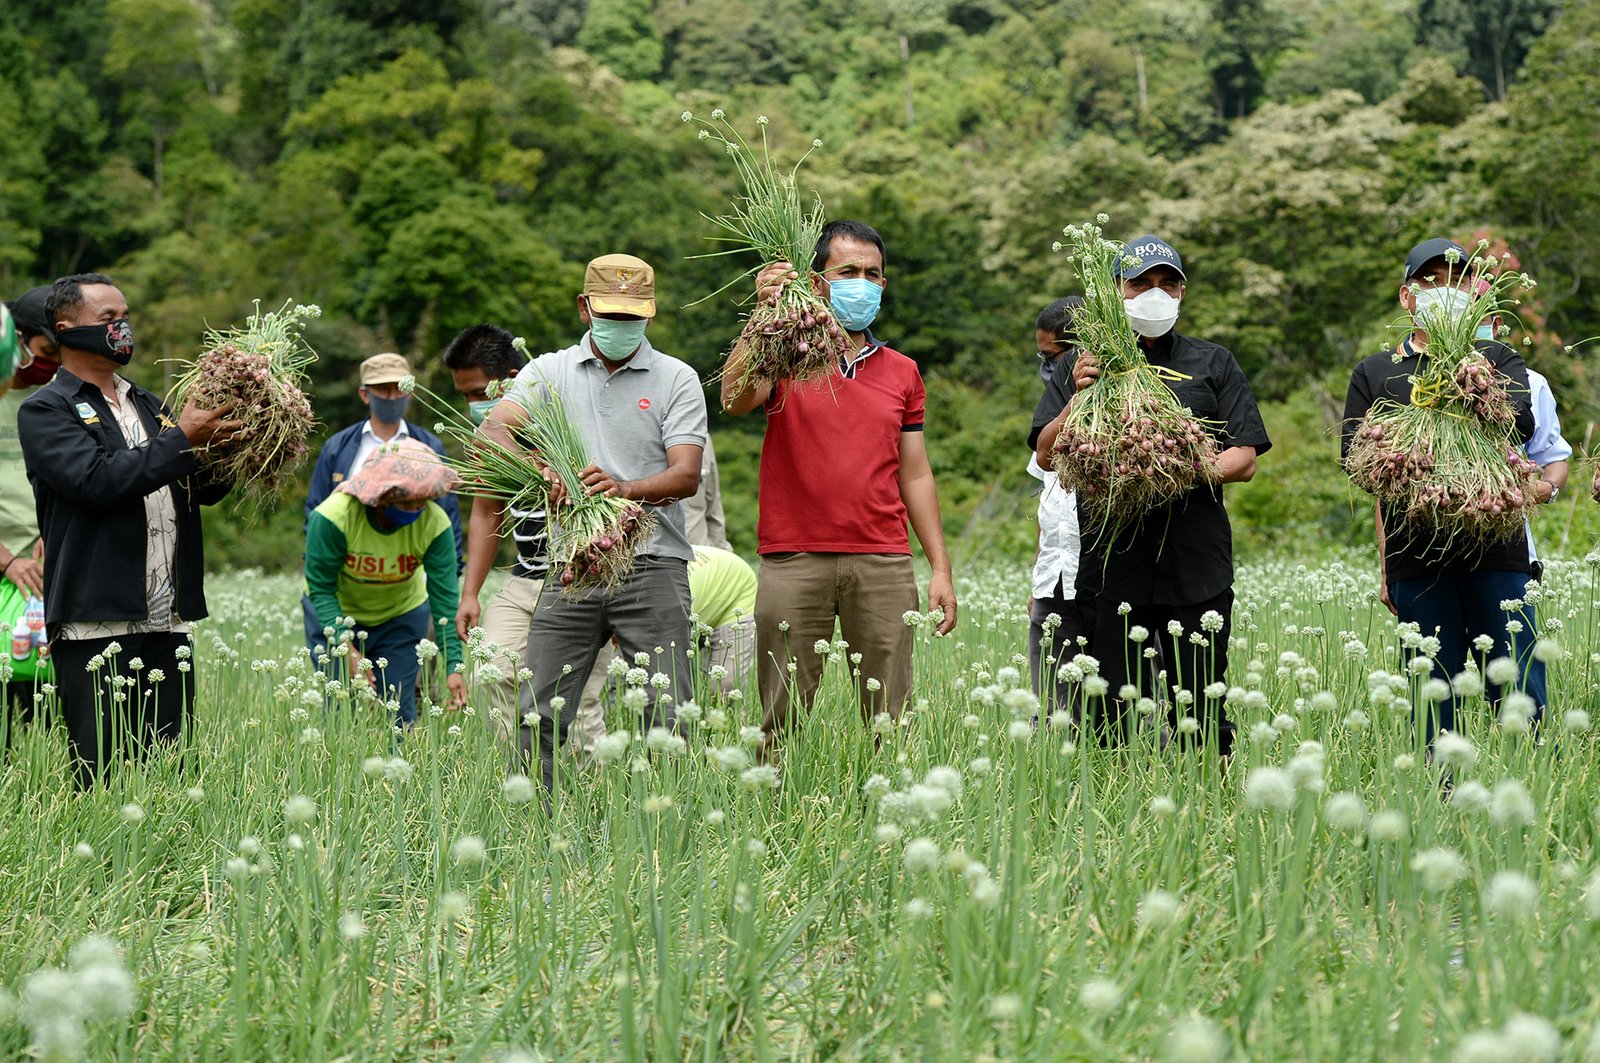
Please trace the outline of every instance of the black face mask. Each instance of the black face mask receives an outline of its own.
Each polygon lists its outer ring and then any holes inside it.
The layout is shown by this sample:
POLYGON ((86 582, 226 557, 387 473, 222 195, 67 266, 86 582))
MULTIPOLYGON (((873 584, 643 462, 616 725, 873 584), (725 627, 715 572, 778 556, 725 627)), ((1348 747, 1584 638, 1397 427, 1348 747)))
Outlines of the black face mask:
POLYGON ((122 318, 106 323, 68 328, 56 331, 57 344, 59 348, 70 348, 100 355, 124 367, 130 362, 134 352, 133 334, 128 319, 122 318))

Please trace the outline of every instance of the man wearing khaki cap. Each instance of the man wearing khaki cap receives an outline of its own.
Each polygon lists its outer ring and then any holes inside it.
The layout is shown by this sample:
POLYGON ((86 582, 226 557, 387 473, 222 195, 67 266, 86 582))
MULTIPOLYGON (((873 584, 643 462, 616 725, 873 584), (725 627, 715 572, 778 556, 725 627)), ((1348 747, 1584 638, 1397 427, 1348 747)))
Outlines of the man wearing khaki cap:
MULTIPOLYGON (((445 452, 443 442, 428 430, 404 418, 411 397, 401 392, 399 383, 413 373, 405 359, 396 353, 379 353, 361 362, 359 396, 369 410, 369 418, 334 433, 322 447, 312 474, 304 513, 308 524, 313 511, 367 462, 380 446, 408 438, 422 442, 443 458, 445 452)), ((315 662, 319 648, 326 645, 326 637, 308 596, 302 600, 307 645, 315 662)), ((455 538, 458 572, 462 553, 462 535, 458 500, 453 492, 436 499, 449 518, 455 538)))
MULTIPOLYGON (((689 695, 690 599, 687 565, 695 557, 686 535, 680 500, 695 494, 707 428, 705 399, 696 373, 689 365, 654 349, 644 333, 656 310, 653 270, 647 263, 628 255, 605 255, 590 262, 576 306, 587 331, 576 345, 540 356, 524 368, 479 431, 508 449, 517 447, 516 433, 550 389, 557 393, 579 433, 591 464, 579 473, 588 494, 636 500, 656 519, 654 529, 636 554, 632 574, 617 588, 562 589, 559 580, 547 580, 531 619, 525 659, 533 680, 520 688, 520 748, 525 761, 537 757, 543 782, 552 785, 555 754, 571 727, 597 651, 614 635, 625 663, 665 678, 642 688, 640 731, 673 724, 675 703, 689 695)), ((559 542, 562 511, 569 501, 553 489, 550 517, 554 542, 559 542)))

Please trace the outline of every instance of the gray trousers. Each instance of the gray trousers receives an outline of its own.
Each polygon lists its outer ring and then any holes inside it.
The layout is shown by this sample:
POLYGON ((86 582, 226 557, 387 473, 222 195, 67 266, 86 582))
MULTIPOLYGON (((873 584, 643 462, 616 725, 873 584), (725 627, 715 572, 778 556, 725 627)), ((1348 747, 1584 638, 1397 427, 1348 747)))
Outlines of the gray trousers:
POLYGON ((537 726, 520 722, 520 751, 528 768, 537 750, 542 778, 548 788, 553 782, 554 753, 565 741, 576 714, 597 653, 614 633, 623 659, 633 668, 636 655, 642 653, 650 659, 646 671, 664 673, 669 681, 663 690, 649 684, 640 726, 641 733, 655 726, 673 726, 676 703, 693 691, 688 652, 691 643, 690 594, 685 560, 640 556, 629 580, 615 590, 593 589, 566 596, 554 580, 545 581, 528 633, 525 664, 533 673, 532 683, 521 686, 519 721, 525 721, 536 712, 537 726), (564 700, 558 715, 552 712, 551 705, 556 696, 564 700))

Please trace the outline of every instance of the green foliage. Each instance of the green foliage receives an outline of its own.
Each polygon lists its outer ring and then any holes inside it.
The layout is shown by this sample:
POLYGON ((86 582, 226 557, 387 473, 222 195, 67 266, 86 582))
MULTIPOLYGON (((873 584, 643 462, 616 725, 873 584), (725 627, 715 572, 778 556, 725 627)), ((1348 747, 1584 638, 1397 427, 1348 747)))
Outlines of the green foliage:
POLYGON ((1591 4, 1571 4, 1531 50, 1523 76, 1510 91, 1501 123, 1491 130, 1495 149, 1483 158, 1483 174, 1497 203, 1503 207, 1515 245, 1524 250, 1524 267, 1544 281, 1554 328, 1572 340, 1600 334, 1600 265, 1593 256, 1593 235, 1600 230, 1600 184, 1594 177, 1593 148, 1600 140, 1600 9, 1591 4))
MULTIPOLYGON (((1492 100, 1505 100, 1508 82, 1528 51, 1561 6, 1559 0, 1419 0, 1417 32, 1421 42, 1464 61, 1465 70, 1480 81, 1492 100)), ((1587 5, 1580 3, 1568 6, 1580 8, 1587 5)))
MULTIPOLYGON (((573 298, 587 258, 626 249, 656 265, 663 303, 651 340, 710 375, 739 329, 745 291, 684 308, 726 279, 729 260, 693 260, 733 187, 725 167, 684 134, 676 114, 722 106, 741 123, 765 112, 776 150, 795 158, 815 136, 825 143, 807 168, 832 215, 874 223, 888 240, 890 282, 878 331, 921 363, 934 395, 950 387, 952 418, 929 433, 953 526, 976 520, 975 542, 1004 544, 984 521, 1027 491, 1019 433, 984 434, 1029 410, 1034 386, 1021 366, 1038 306, 1074 289, 1071 266, 1048 250, 1065 222, 1108 211, 1116 237, 1156 229, 1177 243, 1191 271, 1182 327, 1234 348, 1259 393, 1295 409, 1260 475, 1307 476, 1300 499, 1319 499, 1301 397, 1385 338, 1398 261, 1412 241, 1440 232, 1502 236, 1542 284, 1530 350, 1547 368, 1576 424, 1600 409, 1588 358, 1563 354, 1560 343, 1600 332, 1600 277, 1586 248, 1600 215, 1589 150, 1600 138, 1600 16, 1593 5, 1473 0, 843 0, 380 0, 85 0, 67 5, 20 0, 0 6, 0 296, 78 268, 109 269, 131 296, 143 351, 192 358, 205 326, 238 323, 254 299, 316 301, 328 314, 315 328, 317 411, 331 427, 355 419, 354 364, 379 349, 401 350, 438 383, 437 351, 459 325, 495 319, 548 349, 576 338, 573 298), (988 441, 972 449, 940 439, 943 430, 988 441)), ((724 427, 729 506, 753 530, 754 491, 754 423, 724 427)), ((1239 490, 1244 522, 1274 523, 1325 519, 1272 513, 1265 487, 1239 490)), ((160 385, 164 368, 152 359, 132 372, 160 385)))
POLYGON ((1333 89, 1346 88, 1357 92, 1369 103, 1376 103, 1395 92, 1415 50, 1413 27, 1404 3, 1393 0, 1352 0, 1335 6, 1309 1, 1284 5, 1286 20, 1295 28, 1294 43, 1279 53, 1264 85, 1267 96, 1281 102, 1301 102, 1333 89))
POLYGON ((800 57, 793 46, 807 31, 802 13, 791 0, 695 0, 663 6, 657 17, 662 30, 666 53, 665 74, 682 85, 727 90, 743 84, 770 85, 786 83, 798 70, 800 57))
POLYGON ((1187 329, 1233 349, 1260 393, 1274 398, 1331 364, 1348 361, 1366 327, 1384 314, 1393 297, 1386 282, 1403 256, 1404 233, 1395 233, 1386 180, 1390 153, 1406 131, 1386 109, 1365 106, 1356 94, 1343 90, 1298 107, 1270 104, 1236 127, 1234 135, 1178 164, 1172 174, 1177 196, 1151 205, 1154 225, 1180 248, 1191 283, 1186 301, 1187 329))
POLYGON ((664 54, 664 47, 651 16, 649 0, 590 0, 577 43, 594 58, 624 78, 639 79, 652 77, 660 71, 664 54))
POLYGON ((408 337, 422 352, 437 351, 460 329, 483 320, 495 321, 526 337, 536 349, 549 349, 571 341, 570 299, 581 284, 581 272, 563 267, 556 255, 535 236, 514 210, 488 202, 480 196, 450 195, 434 209, 408 218, 373 263, 369 299, 363 303, 369 317, 386 321, 397 335, 408 337))
POLYGON ((1372 501, 1335 473, 1339 459, 1339 427, 1348 373, 1330 373, 1295 390, 1281 401, 1262 403, 1263 417, 1274 445, 1259 461, 1257 476, 1250 482, 1226 487, 1225 500, 1234 531, 1235 549, 1239 557, 1267 553, 1287 555, 1331 546, 1354 545, 1375 548, 1372 501))

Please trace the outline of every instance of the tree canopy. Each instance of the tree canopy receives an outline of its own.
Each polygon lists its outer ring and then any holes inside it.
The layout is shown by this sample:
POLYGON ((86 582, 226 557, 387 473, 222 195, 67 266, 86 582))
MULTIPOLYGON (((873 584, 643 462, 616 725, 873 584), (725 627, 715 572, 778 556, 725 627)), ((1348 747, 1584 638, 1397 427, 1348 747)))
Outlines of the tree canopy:
POLYGON ((66 5, 20 0, 0 8, 0 110, 0 296, 78 268, 108 270, 128 287, 145 350, 190 357, 206 324, 238 321, 254 300, 318 302, 319 409, 331 424, 354 414, 353 363, 381 348, 429 361, 461 325, 492 319, 544 349, 571 343, 578 327, 572 299, 589 256, 627 249, 657 266, 665 311, 652 329, 657 344, 710 374, 739 326, 735 293, 689 306, 756 263, 706 257, 709 215, 734 193, 732 168, 676 118, 720 106, 749 133, 759 113, 781 157, 824 142, 802 173, 833 217, 860 216, 885 233, 891 281, 880 331, 929 373, 980 393, 1026 378, 1032 315, 1074 285, 1070 265, 1049 250, 1063 225, 1108 211, 1114 233, 1161 232, 1183 252, 1192 277, 1182 326, 1231 346, 1265 398, 1317 383, 1380 343, 1394 311, 1399 262, 1413 241, 1435 233, 1495 239, 1544 283, 1526 305, 1531 359, 1562 385, 1564 407, 1594 412, 1584 349, 1568 355, 1565 344, 1600 332, 1600 184, 1589 156, 1600 137, 1600 13, 1593 4, 1539 0, 904 0, 879 5, 833 0, 383 0, 92 0, 66 5))

